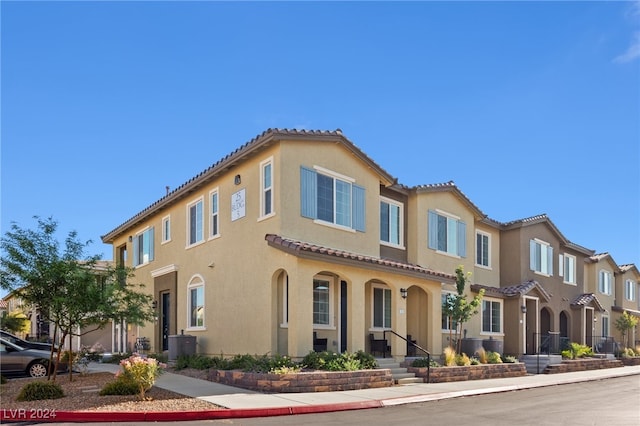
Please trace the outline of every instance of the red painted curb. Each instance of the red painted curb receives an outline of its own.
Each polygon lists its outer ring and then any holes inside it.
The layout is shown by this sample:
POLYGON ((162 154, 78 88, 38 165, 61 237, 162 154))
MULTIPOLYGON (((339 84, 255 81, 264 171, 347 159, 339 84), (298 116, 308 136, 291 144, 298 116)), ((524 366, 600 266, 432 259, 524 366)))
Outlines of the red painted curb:
POLYGON ((171 412, 94 412, 62 411, 50 413, 45 417, 36 410, 19 409, 15 410, 0 410, 0 422, 5 423, 33 421, 44 422, 71 422, 75 423, 108 421, 113 422, 173 421, 186 421, 233 418, 244 418, 277 416, 318 413, 383 407, 382 401, 365 401, 361 402, 324 404, 306 406, 263 408, 233 409, 226 409, 199 411, 171 412))

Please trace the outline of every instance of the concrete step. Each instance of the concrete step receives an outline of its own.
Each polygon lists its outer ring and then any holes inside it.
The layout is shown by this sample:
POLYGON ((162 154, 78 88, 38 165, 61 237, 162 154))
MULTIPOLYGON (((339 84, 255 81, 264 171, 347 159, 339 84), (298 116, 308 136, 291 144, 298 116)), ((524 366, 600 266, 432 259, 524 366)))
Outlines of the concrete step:
POLYGON ((417 377, 413 376, 415 377, 409 377, 397 379, 396 382, 399 385, 404 385, 418 383, 424 383, 424 379, 417 377))
POLYGON ((400 363, 396 361, 392 358, 377 358, 376 361, 379 369, 389 369, 396 384, 424 383, 423 379, 416 377, 414 373, 408 373, 408 369, 404 367, 400 367, 400 363))

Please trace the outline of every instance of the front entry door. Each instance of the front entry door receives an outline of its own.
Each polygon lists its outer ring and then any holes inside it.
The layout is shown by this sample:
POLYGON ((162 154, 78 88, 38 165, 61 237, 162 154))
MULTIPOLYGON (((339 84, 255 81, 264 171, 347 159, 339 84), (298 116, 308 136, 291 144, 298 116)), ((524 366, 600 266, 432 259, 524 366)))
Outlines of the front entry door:
POLYGON ((340 353, 347 351, 347 327, 348 323, 347 318, 347 284, 345 281, 341 281, 340 290, 340 353))
POLYGON ((161 325, 162 341, 161 345, 162 347, 162 351, 168 350, 168 339, 170 327, 170 292, 165 292, 161 294, 161 325))

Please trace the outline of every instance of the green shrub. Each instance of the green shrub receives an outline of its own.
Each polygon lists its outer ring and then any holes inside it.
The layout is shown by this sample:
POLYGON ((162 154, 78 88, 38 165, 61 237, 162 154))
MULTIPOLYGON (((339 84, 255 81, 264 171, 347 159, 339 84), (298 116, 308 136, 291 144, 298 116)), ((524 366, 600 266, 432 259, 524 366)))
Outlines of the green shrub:
POLYGON ((517 362, 517 358, 513 356, 507 355, 508 356, 504 356, 503 359, 504 363, 515 363, 517 362))
POLYGON ((498 364, 503 363, 503 362, 499 353, 497 352, 487 351, 487 360, 489 364, 498 364))
POLYGON ((563 358, 571 359, 575 359, 589 356, 593 355, 593 351, 591 347, 584 345, 572 342, 570 345, 569 349, 561 351, 561 354, 563 358))
POLYGON ((471 362, 470 358, 464 353, 455 356, 455 365, 460 366, 468 366, 472 363, 471 362))
POLYGON ((360 350, 355 353, 356 357, 360 362, 361 366, 361 369, 372 369, 376 368, 377 364, 375 358, 372 354, 360 350))
POLYGON ((112 395, 135 395, 139 393, 139 388, 137 384, 131 380, 128 379, 121 376, 115 380, 107 383, 99 392, 99 396, 112 395))
POLYGON ((470 365, 480 365, 481 363, 479 359, 475 357, 471 357, 470 360, 470 365))
POLYGON ((56 399, 64 397, 64 393, 59 384, 49 381, 35 381, 27 384, 21 389, 16 399, 18 401, 33 401, 51 399, 56 399))
POLYGON ((418 358, 414 360, 413 360, 411 365, 412 367, 421 368, 428 367, 428 366, 432 367, 437 366, 432 364, 437 364, 437 362, 433 360, 429 360, 432 362, 430 364, 428 358, 418 358))

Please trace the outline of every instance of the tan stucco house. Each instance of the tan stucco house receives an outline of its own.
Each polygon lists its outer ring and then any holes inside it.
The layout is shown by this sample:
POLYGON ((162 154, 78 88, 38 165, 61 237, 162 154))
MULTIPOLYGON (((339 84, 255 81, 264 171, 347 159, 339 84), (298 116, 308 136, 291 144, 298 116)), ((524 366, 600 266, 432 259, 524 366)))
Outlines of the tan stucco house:
POLYGON ((454 271, 460 265, 472 275, 468 296, 485 288, 481 312, 464 325, 465 337, 504 343, 503 353, 518 355, 538 351, 537 334, 553 332, 582 343, 594 319, 614 303, 588 287, 587 264, 595 252, 568 241, 545 215, 503 224, 490 219, 452 182, 412 187, 402 185, 339 131, 316 131, 268 129, 104 235, 102 241, 114 246, 114 261, 135 268, 135 281, 145 284, 155 303, 156 322, 126 329, 130 349, 137 338, 149 338, 152 351, 167 351, 173 336, 183 333, 197 337, 197 353, 214 355, 257 354, 278 354, 301 358, 314 349, 379 352, 379 340, 386 339, 386 355, 401 359, 407 355, 406 337, 438 357, 449 342, 451 325, 442 315, 442 299, 455 290, 454 271))

